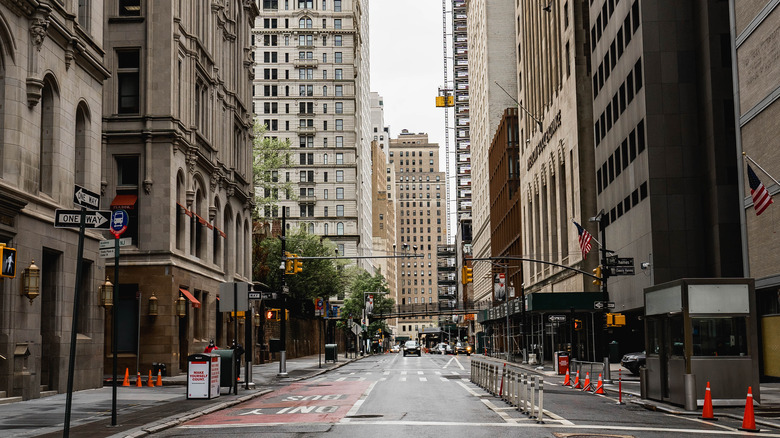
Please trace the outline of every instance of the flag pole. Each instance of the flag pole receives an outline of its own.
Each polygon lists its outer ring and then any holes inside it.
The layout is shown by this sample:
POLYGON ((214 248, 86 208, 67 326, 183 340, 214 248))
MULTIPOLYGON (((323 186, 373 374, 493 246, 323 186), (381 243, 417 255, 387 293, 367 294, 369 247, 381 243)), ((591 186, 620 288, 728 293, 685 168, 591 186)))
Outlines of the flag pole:
POLYGON ((750 157, 744 152, 742 154, 743 156, 757 167, 765 174, 776 184, 780 187, 780 182, 777 180, 763 168, 754 160, 750 157))
MULTIPOLYGON (((602 250, 604 249, 602 244, 601 243, 594 235, 590 233, 588 234, 591 234, 591 240, 595 241, 599 246, 602 250)), ((573 217, 571 218, 571 222, 575 224, 576 227, 576 223, 577 224, 573 217)), ((584 230, 584 227, 583 228, 584 230)))

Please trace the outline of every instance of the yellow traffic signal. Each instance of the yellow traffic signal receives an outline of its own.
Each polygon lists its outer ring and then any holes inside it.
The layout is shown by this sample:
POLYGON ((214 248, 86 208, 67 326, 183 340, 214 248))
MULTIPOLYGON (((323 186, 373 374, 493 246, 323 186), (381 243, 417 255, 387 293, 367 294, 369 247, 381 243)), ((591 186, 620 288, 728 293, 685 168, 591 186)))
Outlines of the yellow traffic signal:
POLYGON ((290 275, 295 273, 293 271, 294 267, 294 262, 293 257, 294 255, 288 252, 285 252, 286 261, 285 262, 285 274, 286 274, 290 275))
POLYGON ((625 315, 618 313, 606 313, 606 327, 620 327, 625 326, 626 322, 625 321, 625 315))
POLYGON ((299 259, 297 254, 294 254, 295 259, 294 260, 294 265, 293 274, 298 274, 296 273, 302 272, 302 261, 300 260, 299 259))
POLYGON ((473 269, 469 267, 465 266, 462 269, 462 284, 465 285, 469 283, 473 282, 473 269))
POLYGON ((574 329, 575 331, 579 331, 583 329, 583 324, 582 320, 576 319, 573 320, 574 325, 574 329))
POLYGON ((602 266, 600 265, 595 268, 592 271, 595 277, 598 277, 592 281, 593 284, 597 286, 601 286, 603 277, 602 276, 602 266))

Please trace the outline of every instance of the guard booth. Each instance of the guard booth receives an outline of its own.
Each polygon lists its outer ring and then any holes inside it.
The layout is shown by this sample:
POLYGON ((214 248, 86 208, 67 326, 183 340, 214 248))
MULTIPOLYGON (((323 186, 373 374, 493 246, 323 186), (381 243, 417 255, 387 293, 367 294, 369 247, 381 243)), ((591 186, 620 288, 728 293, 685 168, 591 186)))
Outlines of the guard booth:
POLYGON ((754 279, 713 278, 709 279, 682 279, 650 287, 644 290, 645 310, 645 325, 646 367, 641 373, 643 393, 647 398, 685 406, 689 411, 703 405, 706 385, 710 381, 713 405, 744 405, 748 387, 752 386, 754 400, 760 403, 757 325, 754 284, 754 279))

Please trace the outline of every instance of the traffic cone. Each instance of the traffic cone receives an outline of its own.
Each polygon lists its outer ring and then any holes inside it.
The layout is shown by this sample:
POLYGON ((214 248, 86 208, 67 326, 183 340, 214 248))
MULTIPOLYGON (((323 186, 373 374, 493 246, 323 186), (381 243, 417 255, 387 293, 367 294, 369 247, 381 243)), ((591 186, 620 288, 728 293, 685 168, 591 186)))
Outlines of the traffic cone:
POLYGON ((574 384, 573 389, 581 389, 582 387, 580 382, 580 378, 579 371, 578 369, 575 376, 575 380, 574 384))
POLYGON ((584 391, 591 391, 592 389, 590 380, 589 376, 589 372, 586 372, 586 376, 582 389, 584 391))
POLYGON ((743 419, 742 427, 739 428, 739 430, 754 432, 758 432, 760 430, 756 426, 754 415, 753 402, 752 387, 749 387, 748 390, 745 409, 743 419))
POLYGON ((600 372, 597 384, 595 389, 594 394, 600 394, 605 395, 605 392, 603 386, 602 374, 600 372))
POLYGON ((152 372, 153 371, 149 370, 147 384, 148 387, 154 387, 154 381, 152 377, 152 372))
POLYGON ((568 371, 565 374, 564 383, 563 381, 563 386, 571 386, 570 377, 570 375, 568 371))
POLYGON ((140 372, 137 372, 136 388, 137 387, 142 387, 143 385, 141 379, 141 377, 140 372))
POLYGON ((128 387, 130 386, 129 379, 129 371, 127 367, 126 370, 124 377, 124 380, 122 384, 123 387, 128 387))
POLYGON ((714 421, 718 419, 714 417, 713 409, 711 392, 710 387, 710 382, 708 381, 705 391, 705 395, 703 409, 700 419, 714 421))
POLYGON ((158 370, 156 384, 157 387, 162 386, 161 371, 159 368, 158 370))

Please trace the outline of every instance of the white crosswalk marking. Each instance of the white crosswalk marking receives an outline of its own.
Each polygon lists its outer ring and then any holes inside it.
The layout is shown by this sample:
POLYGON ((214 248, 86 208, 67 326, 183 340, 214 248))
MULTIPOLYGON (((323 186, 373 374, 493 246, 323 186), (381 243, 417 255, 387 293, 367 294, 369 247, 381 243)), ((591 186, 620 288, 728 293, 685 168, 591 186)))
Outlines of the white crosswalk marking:
POLYGON ((423 371, 419 371, 417 372, 419 375, 423 375, 425 373, 423 371))
POLYGON ((427 378, 425 377, 419 377, 419 379, 422 383, 423 382, 427 381, 427 378))
POLYGON ((402 377, 401 376, 400 381, 404 382, 406 381, 406 377, 402 377))

